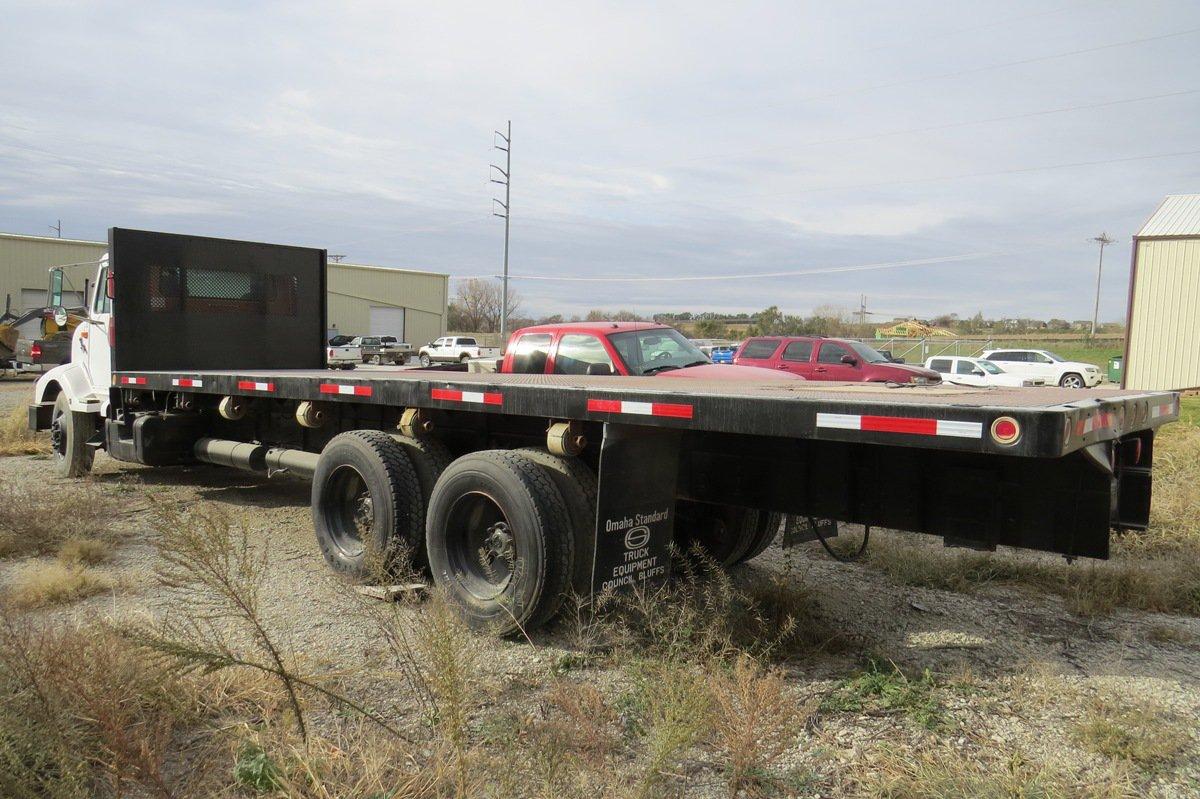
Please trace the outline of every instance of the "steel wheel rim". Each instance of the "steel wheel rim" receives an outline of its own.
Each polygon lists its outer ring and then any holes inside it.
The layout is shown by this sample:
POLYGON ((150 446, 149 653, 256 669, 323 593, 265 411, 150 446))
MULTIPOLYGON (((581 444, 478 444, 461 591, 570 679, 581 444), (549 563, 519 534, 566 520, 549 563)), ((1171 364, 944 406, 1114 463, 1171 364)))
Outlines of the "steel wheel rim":
POLYGON ((60 460, 66 458, 67 436, 64 419, 66 412, 55 408, 53 412, 50 430, 51 434, 51 445, 55 458, 60 460))
POLYGON ((515 533, 504 511, 492 496, 483 492, 468 492, 455 499, 447 513, 446 548, 451 572, 455 574, 465 589, 477 600, 492 600, 504 594, 510 587, 518 571, 515 533))
POLYGON ((330 474, 326 490, 327 506, 326 517, 333 544, 347 557, 354 558, 364 554, 368 541, 373 540, 375 528, 375 503, 364 477, 355 467, 347 464, 338 467, 330 474))

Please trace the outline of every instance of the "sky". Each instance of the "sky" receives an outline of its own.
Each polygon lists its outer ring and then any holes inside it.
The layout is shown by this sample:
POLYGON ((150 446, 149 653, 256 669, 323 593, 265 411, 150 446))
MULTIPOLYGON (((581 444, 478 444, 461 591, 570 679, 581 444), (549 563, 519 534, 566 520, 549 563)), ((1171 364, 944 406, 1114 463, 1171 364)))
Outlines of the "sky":
POLYGON ((59 218, 67 238, 102 239, 117 226, 321 247, 354 262, 439 271, 458 277, 500 274, 504 221, 493 215, 495 130, 512 121, 511 284, 530 315, 586 313, 590 309, 750 312, 772 305, 799 315, 825 304, 857 310, 861 294, 875 320, 942 314, 1087 319, 1093 312, 1099 233, 1115 238, 1105 255, 1100 317, 1124 318, 1132 236, 1166 194, 1200 192, 1200 3, 1150 0, 946 2, 426 3, 368 2, 36 3, 0 1, 0 231, 46 235, 59 218))

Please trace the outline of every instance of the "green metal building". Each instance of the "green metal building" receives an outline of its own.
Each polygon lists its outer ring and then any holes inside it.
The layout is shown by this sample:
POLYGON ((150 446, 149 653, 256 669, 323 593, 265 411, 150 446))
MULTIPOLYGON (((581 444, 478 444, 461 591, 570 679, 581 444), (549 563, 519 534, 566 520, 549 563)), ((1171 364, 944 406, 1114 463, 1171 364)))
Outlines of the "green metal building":
MULTIPOLYGON (((398 339, 417 345, 431 341, 446 333, 449 276, 441 273, 354 264, 330 262, 328 269, 327 321, 331 334, 360 335, 395 335, 398 339)), ((46 304, 50 267, 68 264, 80 264, 66 271, 64 303, 82 305, 84 293, 95 271, 94 264, 108 248, 105 242, 0 233, 0 303, 7 299, 14 314, 46 304)))

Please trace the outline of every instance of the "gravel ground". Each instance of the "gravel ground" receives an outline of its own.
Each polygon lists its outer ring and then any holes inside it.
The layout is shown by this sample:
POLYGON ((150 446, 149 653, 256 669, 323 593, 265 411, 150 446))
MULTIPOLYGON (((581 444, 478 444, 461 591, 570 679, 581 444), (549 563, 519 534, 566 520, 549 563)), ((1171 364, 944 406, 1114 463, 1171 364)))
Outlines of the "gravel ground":
MULTIPOLYGON (((1200 796, 1197 730, 1200 726, 1200 619, 1125 611, 1094 620, 1072 617, 1059 598, 1014 588, 990 589, 970 595, 900 586, 868 568, 831 562, 818 548, 807 545, 785 554, 776 546, 738 573, 737 580, 756 581, 784 572, 810 589, 822 617, 857 643, 848 654, 816 654, 785 663, 788 685, 800 695, 828 692, 859 667, 866 653, 888 660, 908 671, 968 675, 969 691, 947 691, 941 700, 951 724, 931 733, 889 713, 824 712, 784 758, 783 768, 815 775, 826 787, 852 769, 867 767, 881 740, 912 748, 945 745, 969 754, 991 749, 1086 773, 1109 765, 1103 757, 1082 749, 1073 734, 1091 697, 1155 702, 1192 731, 1192 749, 1173 764, 1139 781, 1147 795, 1167 797, 1200 796), (1180 632, 1174 642, 1163 642, 1163 627, 1180 632)), ((110 567, 120 586, 114 592, 44 613, 65 619, 99 613, 123 618, 164 612, 168 599, 153 577, 160 555, 146 515, 155 505, 210 506, 231 513, 251 530, 254 544, 268 551, 270 575, 263 599, 268 621, 305 660, 339 670, 356 670, 380 655, 381 644, 357 597, 324 564, 314 542, 308 506, 309 484, 210 467, 151 469, 116 462, 100 454, 92 483, 119 498, 124 536, 110 567)), ((534 636, 534 644, 480 639, 482 676, 497 704, 522 701, 522 686, 544 682, 572 651, 566 631, 560 626, 534 636)), ((55 477, 48 457, 0 458, 0 480, 70 492, 75 482, 55 477)), ((689 775, 687 795, 722 795, 722 778, 700 762, 689 775)), ((0 414, 28 400, 31 384, 3 379, 0 383, 0 414)), ((618 685, 623 678, 620 668, 582 668, 571 675, 602 687, 618 685)), ((415 715, 387 692, 370 697, 377 707, 392 707, 396 716, 415 715)), ((0 592, 24 564, 0 560, 0 592)), ((421 606, 401 610, 420 624, 421 606)), ((820 795, 822 790, 796 788, 796 795, 820 795)))

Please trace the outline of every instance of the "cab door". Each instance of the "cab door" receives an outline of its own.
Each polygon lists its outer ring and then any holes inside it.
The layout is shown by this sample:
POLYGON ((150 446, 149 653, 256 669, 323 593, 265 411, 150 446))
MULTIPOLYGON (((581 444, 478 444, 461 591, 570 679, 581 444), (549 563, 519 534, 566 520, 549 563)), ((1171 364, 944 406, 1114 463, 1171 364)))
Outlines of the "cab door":
POLYGON ((112 301, 109 295, 109 266, 105 262, 98 272, 94 287, 88 322, 84 323, 87 327, 79 336, 80 348, 86 351, 85 363, 93 390, 103 394, 112 381, 112 350, 110 344, 112 339, 111 330, 113 324, 112 309, 112 301))

